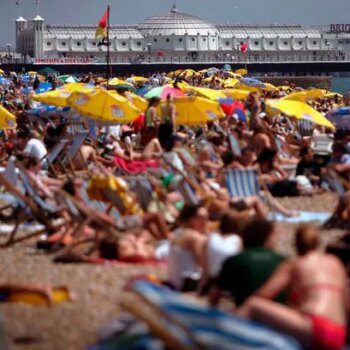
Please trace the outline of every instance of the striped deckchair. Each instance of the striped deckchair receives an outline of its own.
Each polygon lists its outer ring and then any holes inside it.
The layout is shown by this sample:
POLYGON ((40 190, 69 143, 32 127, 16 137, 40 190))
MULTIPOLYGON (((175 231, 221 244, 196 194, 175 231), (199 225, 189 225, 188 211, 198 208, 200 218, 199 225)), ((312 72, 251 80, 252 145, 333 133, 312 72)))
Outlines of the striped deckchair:
POLYGON ((299 132, 302 137, 308 137, 313 136, 314 130, 314 123, 306 119, 299 119, 297 123, 297 127, 299 132))
POLYGON ((319 135, 314 135, 313 138, 312 147, 316 155, 330 155, 332 151, 333 141, 327 134, 321 134, 319 135))
POLYGON ((226 185, 231 197, 238 197, 242 198, 252 196, 259 196, 261 188, 258 179, 258 172, 253 169, 247 169, 243 170, 227 170, 225 175, 226 177, 226 185))
POLYGON ((153 198, 152 192, 153 192, 152 186, 149 180, 145 177, 129 177, 125 179, 128 182, 130 190, 132 190, 137 196, 138 201, 141 207, 145 212, 153 198))
POLYGON ((296 350, 301 348, 298 342, 290 337, 275 331, 258 323, 245 320, 200 303, 182 294, 161 286, 144 281, 136 281, 133 285, 133 290, 138 298, 127 297, 126 302, 122 300, 122 306, 148 325, 152 333, 161 338, 170 348, 181 349, 201 349, 230 350, 234 349, 245 350, 255 349, 284 350, 296 350), (145 310, 141 305, 145 305, 145 310))
POLYGON ((177 190, 181 195, 183 198, 185 203, 191 205, 198 205, 200 201, 196 193, 188 182, 184 179, 180 181, 177 186, 177 190))
POLYGON ((328 169, 325 175, 324 174, 324 179, 328 184, 331 190, 334 191, 340 196, 344 195, 346 192, 346 190, 344 184, 342 180, 339 176, 334 170, 328 169))
POLYGON ((242 151, 237 139, 234 135, 230 134, 228 137, 229 141, 230 149, 235 156, 241 157, 242 155, 242 151))

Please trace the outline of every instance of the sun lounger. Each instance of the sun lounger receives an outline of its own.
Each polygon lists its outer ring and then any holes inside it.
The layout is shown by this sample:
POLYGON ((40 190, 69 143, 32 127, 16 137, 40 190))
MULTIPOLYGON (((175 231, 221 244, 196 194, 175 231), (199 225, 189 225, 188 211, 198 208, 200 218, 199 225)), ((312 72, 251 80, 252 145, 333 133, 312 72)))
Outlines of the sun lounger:
MULTIPOLYGON (((15 206, 15 225, 8 239, 4 244, 0 245, 2 247, 7 247, 11 245, 28 239, 43 233, 57 230, 63 223, 54 224, 52 214, 56 212, 56 208, 38 196, 28 177, 22 169, 20 169, 19 180, 23 187, 17 186, 5 178, 4 175, 0 174, 0 184, 5 187, 8 192, 13 195, 17 200, 10 205, 15 206), (27 221, 28 219, 32 219, 44 225, 43 228, 17 238, 18 230, 21 224, 27 221)), ((20 167, 19 162, 16 166, 20 167)))
POLYGON ((241 157, 242 155, 242 151, 237 139, 236 138, 234 135, 231 134, 228 136, 229 140, 230 149, 235 156, 241 157))
POLYGON ((330 155, 332 151, 333 141, 332 137, 331 139, 327 134, 321 134, 319 135, 314 135, 313 138, 312 147, 316 155, 330 155))
POLYGON ((57 177, 57 172, 54 164, 61 154, 66 146, 68 145, 69 141, 68 139, 63 139, 58 142, 48 154, 44 156, 42 160, 43 164, 44 167, 50 169, 50 170, 55 177, 57 177))
POLYGON ((75 169, 73 163, 74 158, 76 157, 79 152, 81 147, 86 139, 88 135, 88 132, 80 132, 75 134, 73 139, 71 143, 65 151, 64 153, 65 153, 60 163, 64 172, 69 167, 73 173, 74 174, 75 173, 75 169))
POLYGON ((226 178, 226 185, 231 197, 237 197, 242 198, 252 196, 259 196, 261 190, 260 185, 258 179, 258 174, 256 170, 246 169, 248 170, 227 170, 225 174, 226 178))
POLYGON ((346 192, 346 190, 343 181, 335 171, 330 169, 327 169, 327 171, 323 177, 323 178, 328 184, 331 190, 334 191, 340 196, 344 195, 346 192))
POLYGON ((146 211, 153 198, 153 191, 152 186, 149 180, 145 177, 129 177, 125 179, 128 182, 130 190, 131 190, 135 193, 136 193, 138 201, 141 207, 144 211, 146 211))
POLYGON ((211 307, 201 304, 187 296, 164 287, 144 281, 136 281, 133 285, 133 290, 136 295, 125 296, 121 305, 140 320, 147 324, 153 334, 163 340, 170 349, 208 349, 223 350, 240 349, 244 350, 255 349, 286 350, 302 349, 298 342, 290 337, 277 332, 258 323, 245 320, 211 307))
POLYGON ((309 137, 313 136, 314 130, 314 123, 306 119, 302 119, 297 121, 297 127, 299 132, 302 137, 309 137))

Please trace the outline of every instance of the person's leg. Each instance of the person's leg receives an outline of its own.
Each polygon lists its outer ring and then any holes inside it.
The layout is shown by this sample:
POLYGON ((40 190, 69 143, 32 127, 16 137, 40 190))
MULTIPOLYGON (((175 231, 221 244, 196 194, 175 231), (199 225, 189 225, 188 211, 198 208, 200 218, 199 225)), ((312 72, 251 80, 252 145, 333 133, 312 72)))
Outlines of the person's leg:
POLYGON ((253 208, 255 211, 257 216, 261 218, 266 218, 267 214, 268 214, 268 210, 267 208, 259 197, 255 196, 251 196, 253 197, 249 197, 245 198, 245 201, 247 205, 249 208, 253 208))
POLYGON ((144 228, 150 231, 153 236, 158 239, 165 239, 169 236, 169 231, 166 223, 162 215, 161 215, 157 213, 145 213, 143 216, 143 220, 144 228))
POLYGON ((142 158, 145 160, 152 158, 154 155, 158 155, 162 153, 162 149, 159 141, 156 137, 149 142, 142 153, 142 158))
POLYGON ((256 297, 252 297, 247 300, 245 304, 239 308, 237 313, 242 317, 261 322, 279 331, 287 334, 295 338, 308 348, 310 347, 312 340, 312 324, 309 318, 301 314, 300 312, 289 307, 269 300, 256 297))

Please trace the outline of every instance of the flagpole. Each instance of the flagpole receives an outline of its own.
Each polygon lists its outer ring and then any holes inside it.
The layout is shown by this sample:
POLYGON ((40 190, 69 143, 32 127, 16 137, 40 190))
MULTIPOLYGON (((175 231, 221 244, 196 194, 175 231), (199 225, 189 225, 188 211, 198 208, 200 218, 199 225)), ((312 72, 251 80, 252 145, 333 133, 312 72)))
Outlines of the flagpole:
POLYGON ((107 91, 109 87, 110 73, 110 43, 109 39, 110 23, 110 6, 108 6, 107 27, 107 48, 106 65, 106 69, 107 89, 107 91))

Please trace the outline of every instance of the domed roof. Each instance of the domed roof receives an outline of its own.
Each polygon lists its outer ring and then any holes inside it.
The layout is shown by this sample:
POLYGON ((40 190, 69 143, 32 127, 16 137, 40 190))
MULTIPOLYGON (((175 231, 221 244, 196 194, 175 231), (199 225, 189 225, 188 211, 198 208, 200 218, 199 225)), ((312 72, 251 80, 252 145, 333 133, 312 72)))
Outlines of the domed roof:
POLYGON ((144 36, 150 35, 155 36, 163 35, 164 36, 176 35, 181 36, 185 34, 193 36, 198 34, 201 35, 218 35, 218 29, 211 24, 207 23, 196 17, 191 15, 180 12, 177 9, 175 5, 170 12, 166 14, 156 16, 146 19, 143 23, 139 24, 138 29, 144 36))

